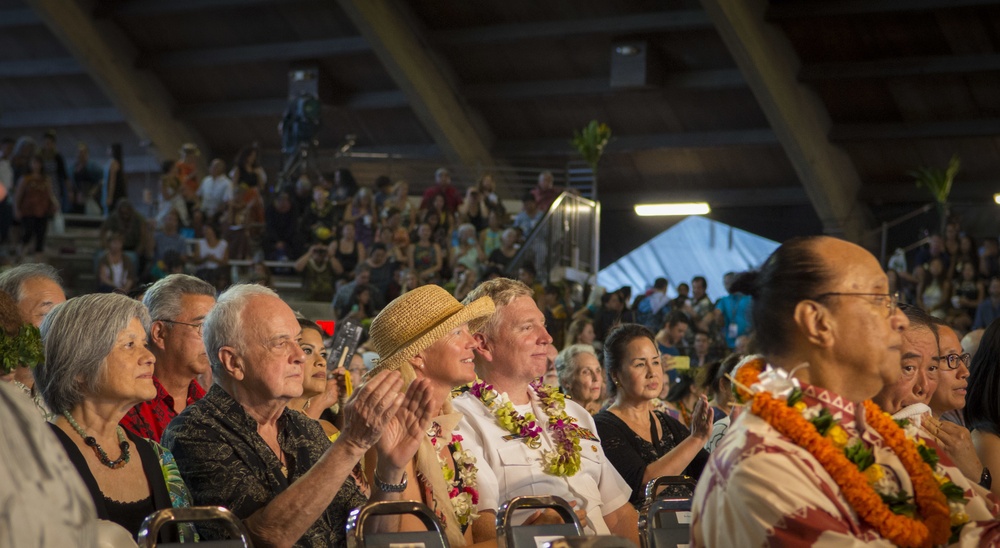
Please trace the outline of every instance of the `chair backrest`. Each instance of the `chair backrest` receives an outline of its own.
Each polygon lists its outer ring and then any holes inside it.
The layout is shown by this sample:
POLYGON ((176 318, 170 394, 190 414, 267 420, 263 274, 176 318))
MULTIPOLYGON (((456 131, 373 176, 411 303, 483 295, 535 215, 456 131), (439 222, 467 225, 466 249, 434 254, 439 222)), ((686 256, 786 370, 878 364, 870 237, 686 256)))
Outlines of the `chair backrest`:
POLYGON ((421 546, 425 548, 450 548, 439 520, 427 506, 421 503, 412 501, 382 501, 370 503, 362 507, 354 509, 349 515, 346 527, 347 543, 348 548, 388 548, 392 546, 421 546), (419 518, 427 528, 428 531, 380 533, 365 533, 364 524, 371 516, 386 515, 402 515, 404 514, 413 515, 419 518))
POLYGON ((518 496, 504 503, 497 512, 496 520, 498 548, 536 548, 541 540, 553 540, 565 537, 582 536, 584 532, 581 524, 573 509, 564 499, 554 496, 531 497, 527 496, 518 496), (515 511, 532 509, 553 509, 563 518, 564 523, 558 524, 532 525, 513 525, 513 517, 515 511))
POLYGON ((645 489, 644 505, 648 505, 658 498, 668 498, 672 499, 685 498, 693 498, 697 483, 694 479, 686 476, 661 476, 651 480, 646 484, 645 489))
POLYGON ((159 510, 148 516, 140 528, 137 545, 141 548, 167 548, 187 545, 179 543, 157 544, 156 539, 161 528, 168 523, 175 522, 185 522, 222 521, 232 538, 228 540, 199 542, 199 546, 206 548, 253 548, 248 532, 239 519, 227 509, 222 507, 188 507, 184 508, 171 508, 159 510))
POLYGON ((639 527, 640 541, 644 548, 673 548, 690 545, 691 499, 661 499, 653 502, 640 517, 639 527))
POLYGON ((631 541, 622 537, 611 535, 603 535, 599 536, 583 536, 565 537, 561 539, 545 542, 541 548, 636 548, 635 544, 631 541))

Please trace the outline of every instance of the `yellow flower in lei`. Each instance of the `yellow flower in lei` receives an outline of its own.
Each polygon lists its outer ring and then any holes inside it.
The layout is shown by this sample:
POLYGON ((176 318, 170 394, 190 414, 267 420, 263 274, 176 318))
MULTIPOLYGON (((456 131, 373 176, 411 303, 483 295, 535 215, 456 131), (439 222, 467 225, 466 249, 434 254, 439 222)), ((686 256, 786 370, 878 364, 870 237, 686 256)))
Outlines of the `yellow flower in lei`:
POLYGON ((829 428, 825 436, 830 440, 832 445, 838 449, 843 449, 846 447, 849 437, 846 431, 838 424, 835 424, 829 428))
MULTIPOLYGON (((548 424, 555 450, 542 452, 543 471, 550 475, 568 477, 575 475, 580 469, 581 461, 580 432, 576 420, 565 412, 565 396, 555 388, 547 386, 537 380, 530 385, 539 398, 548 417, 548 424)), ((523 440, 531 449, 541 448, 541 429, 537 424, 535 416, 531 413, 520 415, 509 400, 495 391, 492 386, 477 378, 468 391, 483 403, 494 415, 500 427, 523 440)))

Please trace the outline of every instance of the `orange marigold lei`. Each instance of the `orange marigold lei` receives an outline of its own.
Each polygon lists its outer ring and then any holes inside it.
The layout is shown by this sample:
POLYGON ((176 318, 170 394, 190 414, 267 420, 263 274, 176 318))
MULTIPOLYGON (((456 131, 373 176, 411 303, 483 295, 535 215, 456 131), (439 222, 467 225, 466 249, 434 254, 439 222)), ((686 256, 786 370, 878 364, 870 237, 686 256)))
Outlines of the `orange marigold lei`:
MULTIPOLYGON (((855 464, 846 457, 843 451, 835 447, 828 438, 820 435, 813 424, 806 420, 798 410, 764 390, 752 396, 752 412, 766 421, 779 432, 814 456, 839 486, 844 497, 862 519, 877 530, 881 536, 899 546, 910 547, 928 547, 947 543, 950 535, 950 515, 947 499, 940 489, 931 469, 922 459, 915 447, 900 427, 873 402, 864 401, 867 423, 881 435, 890 449, 899 457, 913 484, 915 499, 920 519, 914 519, 892 512, 855 464)), ((762 359, 760 364, 745 364, 737 373, 736 380, 746 387, 753 386, 763 368, 762 359)))

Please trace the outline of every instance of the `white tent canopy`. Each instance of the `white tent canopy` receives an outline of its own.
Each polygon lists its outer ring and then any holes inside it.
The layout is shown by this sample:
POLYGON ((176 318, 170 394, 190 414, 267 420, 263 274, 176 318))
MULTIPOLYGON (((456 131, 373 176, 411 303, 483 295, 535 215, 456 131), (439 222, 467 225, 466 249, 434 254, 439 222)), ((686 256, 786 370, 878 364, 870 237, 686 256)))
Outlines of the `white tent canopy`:
POLYGON ((707 292, 713 301, 727 294, 722 284, 723 275, 728 272, 740 272, 759 267, 780 244, 773 241, 701 216, 690 216, 642 245, 598 273, 598 284, 612 291, 624 286, 631 286, 633 298, 645 292, 657 277, 665 277, 669 283, 668 295, 676 296, 676 285, 683 282, 689 284, 692 278, 699 275, 704 276, 708 282, 707 292))

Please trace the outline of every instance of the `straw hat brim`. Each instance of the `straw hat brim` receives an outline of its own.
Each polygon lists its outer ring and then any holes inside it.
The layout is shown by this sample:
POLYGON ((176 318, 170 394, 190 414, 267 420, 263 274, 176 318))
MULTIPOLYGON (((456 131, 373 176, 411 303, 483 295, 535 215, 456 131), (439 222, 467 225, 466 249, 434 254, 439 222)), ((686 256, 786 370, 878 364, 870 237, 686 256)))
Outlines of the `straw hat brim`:
POLYGON ((377 365, 363 376, 366 381, 386 370, 398 370, 411 358, 443 337, 454 328, 477 319, 485 318, 493 314, 495 307, 493 301, 488 297, 483 297, 470 303, 461 310, 450 316, 405 346, 385 357, 380 356, 377 365))

